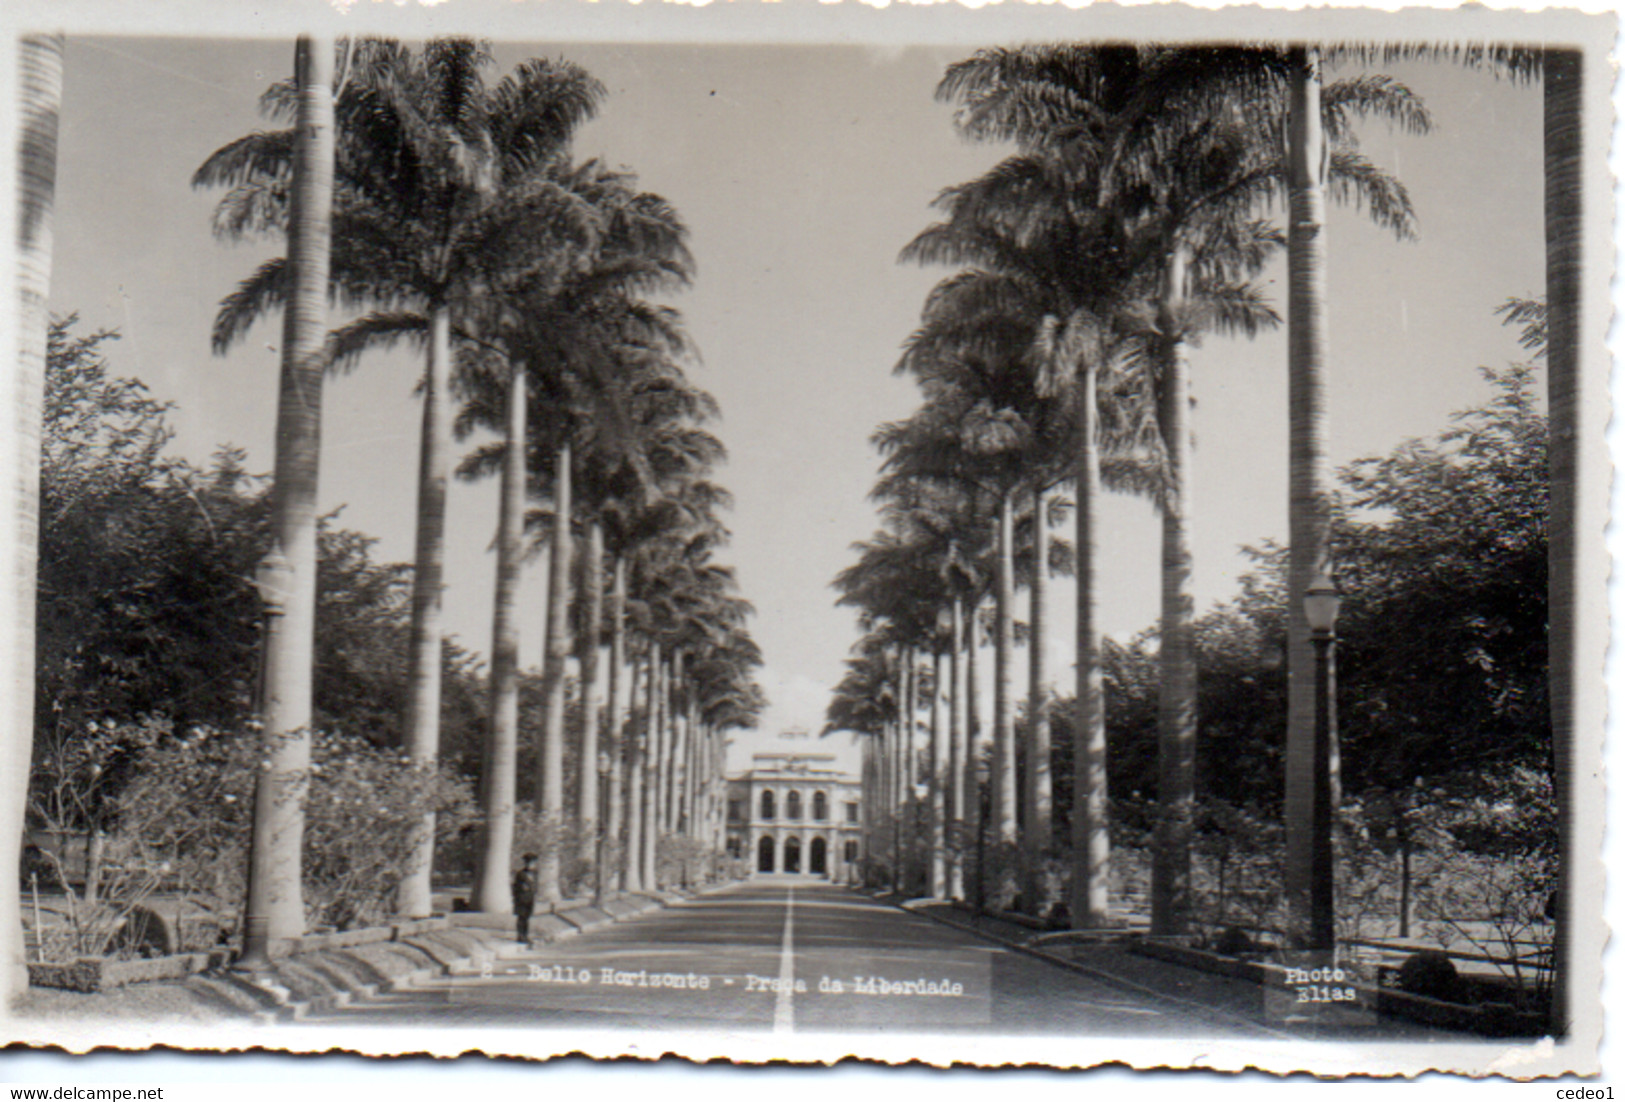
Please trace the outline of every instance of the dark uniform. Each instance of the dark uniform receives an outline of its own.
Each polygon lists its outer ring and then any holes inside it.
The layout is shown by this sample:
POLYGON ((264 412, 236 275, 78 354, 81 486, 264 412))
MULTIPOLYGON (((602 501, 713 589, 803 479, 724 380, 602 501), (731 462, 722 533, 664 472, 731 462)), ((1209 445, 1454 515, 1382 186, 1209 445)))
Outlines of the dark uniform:
POLYGON ((512 896, 517 922, 517 940, 528 944, 528 925, 535 903, 537 888, 537 881, 535 868, 536 856, 526 854, 523 867, 514 874, 511 884, 512 896))

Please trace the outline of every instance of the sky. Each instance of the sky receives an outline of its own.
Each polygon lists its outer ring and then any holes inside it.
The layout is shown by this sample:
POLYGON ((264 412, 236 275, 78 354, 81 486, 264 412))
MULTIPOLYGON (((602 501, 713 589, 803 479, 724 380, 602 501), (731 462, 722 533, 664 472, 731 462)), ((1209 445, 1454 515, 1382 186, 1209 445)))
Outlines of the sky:
MULTIPOLYGON (((699 273, 692 289, 675 297, 703 358, 692 377, 719 399, 730 460, 719 476, 736 496, 726 554, 758 612, 750 627, 767 657, 761 680, 772 701, 758 737, 737 739, 733 765, 789 728, 817 730, 857 629, 828 584, 877 524, 868 495, 878 463, 866 440, 879 422, 907 416, 919 397, 892 369, 929 288, 947 272, 898 265, 898 250, 930 221, 933 195, 990 167, 1008 150, 961 141, 933 88, 963 47, 572 44, 563 49, 506 41, 496 46, 493 78, 527 56, 563 54, 590 70, 610 91, 597 119, 580 131, 575 151, 637 172, 642 186, 670 198, 689 224, 699 273)), ((191 190, 189 176, 211 151, 263 123, 257 95, 292 66, 288 41, 76 38, 67 47, 51 308, 123 335, 108 351, 113 367, 175 403, 176 451, 200 462, 223 443, 246 449, 250 471, 270 470, 280 325, 262 323, 227 357, 210 355, 208 333, 217 302, 279 244, 229 245, 211 237, 208 217, 219 194, 191 190)), ((1399 242, 1352 210, 1334 210, 1329 225, 1331 458, 1339 465, 1442 430, 1451 414, 1488 396, 1478 369, 1522 359, 1514 331, 1499 327, 1492 310, 1508 297, 1541 293, 1540 91, 1450 66, 1389 68, 1425 99, 1437 126, 1423 138, 1367 127, 1364 150, 1409 186, 1421 226, 1418 240, 1399 242)), ((1240 547, 1286 536, 1285 330, 1251 341, 1212 338, 1193 354, 1194 436, 1192 539, 1198 609, 1230 596, 1247 562, 1240 547)), ((418 423, 413 356, 398 352, 367 361, 326 389, 320 505, 376 539, 379 561, 411 561, 418 423)), ((1101 570, 1103 630, 1121 640, 1155 623, 1159 526, 1147 502, 1108 497, 1101 570)), ((489 651, 495 485, 455 485, 449 511, 447 627, 467 649, 489 651)), ((545 569, 540 559, 527 569, 522 659, 539 663, 545 569)), ((1051 654, 1071 652, 1071 586, 1055 585, 1051 654)), ((777 745, 836 750, 852 761, 843 739, 777 745)), ((1284 262, 1265 274, 1272 293, 1284 296, 1284 262)), ((1071 678, 1062 656, 1054 673, 1063 690, 1071 678)))

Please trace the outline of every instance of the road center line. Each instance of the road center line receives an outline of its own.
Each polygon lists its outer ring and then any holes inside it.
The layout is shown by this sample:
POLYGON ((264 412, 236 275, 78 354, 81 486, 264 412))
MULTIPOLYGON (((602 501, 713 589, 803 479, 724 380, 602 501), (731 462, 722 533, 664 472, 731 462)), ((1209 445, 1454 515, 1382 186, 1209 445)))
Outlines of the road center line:
POLYGON ((781 944, 779 983, 775 1005, 773 1031, 777 1033, 792 1033, 794 1025, 793 998, 794 974, 793 929, 794 889, 790 887, 787 894, 785 920, 781 944))

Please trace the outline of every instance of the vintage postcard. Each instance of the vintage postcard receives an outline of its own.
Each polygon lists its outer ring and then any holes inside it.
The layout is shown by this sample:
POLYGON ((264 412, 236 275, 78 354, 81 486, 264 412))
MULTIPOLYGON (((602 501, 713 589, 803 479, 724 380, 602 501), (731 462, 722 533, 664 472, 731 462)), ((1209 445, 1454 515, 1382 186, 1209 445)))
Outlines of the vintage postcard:
POLYGON ((1616 16, 1572 10, 608 3, 215 4, 8 7, 3 19, 15 316, 8 312, 3 635, 7 673, 3 1041, 32 1047, 784 1061, 1510 1077, 1598 1074, 1603 1027, 1607 600, 1616 16))

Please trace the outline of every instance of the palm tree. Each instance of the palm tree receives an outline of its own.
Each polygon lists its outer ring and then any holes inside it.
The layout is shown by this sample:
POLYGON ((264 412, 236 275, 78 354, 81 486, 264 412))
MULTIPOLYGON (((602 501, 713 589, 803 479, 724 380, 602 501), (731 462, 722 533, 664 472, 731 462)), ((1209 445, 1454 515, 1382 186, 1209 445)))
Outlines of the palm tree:
POLYGON ((887 753, 888 735, 894 721, 895 699, 892 692, 890 675, 881 649, 866 638, 855 647, 855 655, 845 660, 846 672, 834 689, 826 709, 826 733, 839 730, 851 731, 866 736, 865 755, 869 785, 865 795, 866 853, 871 861, 888 852, 890 845, 888 826, 892 812, 891 765, 887 753))
POLYGON ((1162 235, 1168 246, 1152 350, 1157 382, 1157 415, 1163 459, 1159 725, 1159 811, 1152 886, 1153 927, 1160 933, 1184 933, 1191 908, 1190 857, 1194 826, 1197 673, 1188 527, 1190 451, 1189 345, 1204 328, 1252 335, 1279 319, 1246 281, 1258 272, 1278 238, 1272 229, 1246 219, 1246 208, 1252 205, 1250 154, 1258 143, 1228 133, 1210 119, 1197 122, 1195 140, 1175 164, 1202 166, 1193 179, 1176 170, 1157 206, 1162 235), (1225 152, 1236 157, 1225 171, 1216 171, 1214 165, 1225 152))
POLYGON ((1573 1021, 1570 985, 1575 974, 1573 951, 1573 895, 1578 855, 1574 834, 1574 729, 1576 670, 1581 658, 1575 622, 1578 605, 1576 558, 1586 553, 1578 528, 1578 462, 1581 421, 1581 386, 1583 235, 1583 54, 1570 50, 1549 50, 1544 56, 1545 219, 1547 250, 1547 347, 1550 456, 1548 652, 1555 789, 1559 813, 1558 900, 1553 958, 1552 1029, 1560 1036, 1567 1035, 1573 1021))
POLYGON ((515 606, 521 566, 525 493, 525 456, 527 396, 525 361, 517 357, 508 361, 503 420, 504 432, 501 466, 491 669, 489 684, 490 726, 483 748, 479 853, 472 903, 477 911, 504 915, 511 909, 511 897, 507 874, 513 863, 514 802, 516 797, 519 687, 519 629, 515 606))
MULTIPOLYGON (((1548 528, 1548 684, 1552 726, 1554 787, 1559 809, 1573 809, 1575 672, 1581 656, 1575 627, 1577 560, 1588 552, 1579 535, 1579 443, 1582 431, 1581 385, 1583 237, 1583 92, 1586 57, 1581 51, 1562 48, 1472 47, 1421 50, 1400 47, 1383 51, 1387 57, 1439 56, 1475 67, 1484 66, 1513 80, 1543 80, 1544 214, 1546 249, 1546 334, 1550 494, 1548 528)), ((1558 886, 1553 948, 1552 1031, 1565 1036, 1572 1023, 1569 985, 1574 974, 1572 909, 1576 855, 1572 813, 1559 814, 1558 886)))
POLYGON ((553 486, 542 688, 544 698, 537 808, 542 850, 538 873, 538 897, 550 903, 563 898, 560 881, 563 819, 563 753, 565 705, 565 664, 570 650, 567 625, 573 546, 571 489, 572 485, 572 446, 567 435, 558 445, 552 479, 553 486))
MULTIPOLYGON (((1325 206, 1329 174, 1337 163, 1355 161, 1350 117, 1378 114, 1417 132, 1426 132, 1430 120, 1418 101, 1408 95, 1383 95, 1384 85, 1352 80, 1334 88, 1324 85, 1322 49, 1302 46, 1265 54, 1266 78, 1282 79, 1271 67, 1285 63, 1288 130, 1285 151, 1288 217, 1289 554, 1287 606, 1289 687, 1285 810, 1287 824, 1287 893, 1293 931, 1300 940, 1308 939, 1310 885, 1316 867, 1332 861, 1307 825, 1314 820, 1317 794, 1314 772, 1315 662, 1303 598, 1314 579, 1330 569, 1331 472, 1326 450, 1329 428, 1324 376, 1329 347, 1325 317, 1325 206)), ((1390 201, 1372 204, 1372 214, 1402 237, 1411 233, 1411 208, 1402 188, 1389 186, 1390 201)), ((1334 747, 1330 796, 1334 809, 1338 800, 1334 747)))
POLYGON ((869 838, 865 850, 873 860, 884 856, 892 892, 902 892, 901 803, 898 778, 902 764, 898 751, 900 715, 897 664, 885 631, 870 630, 853 647, 853 656, 846 660, 847 671, 834 690, 826 712, 826 730, 853 730, 870 737, 873 744, 875 800, 866 817, 869 838))
POLYGON ((694 721, 701 733, 695 757, 700 772, 698 793, 701 809, 694 836, 710 848, 712 868, 724 845, 724 730, 753 727, 766 701, 753 679, 752 672, 763 664, 761 651, 735 614, 743 610, 737 605, 723 617, 720 633, 698 652, 690 667, 690 689, 694 704, 694 721))
POLYGON ((289 291, 285 306, 272 505, 272 544, 257 579, 267 607, 262 704, 266 767, 257 773, 244 938, 244 958, 261 963, 268 944, 303 934, 305 921, 300 875, 305 788, 309 764, 316 581, 317 489, 320 420, 329 273, 329 240, 335 145, 331 89, 334 55, 332 41, 301 37, 296 44, 294 81, 298 96, 288 229, 289 291))
MULTIPOLYGON (((625 766, 624 795, 626 830, 624 845, 622 852, 619 883, 622 890, 636 892, 644 890, 646 886, 643 873, 642 849, 645 826, 643 792, 645 742, 643 729, 639 728, 626 731, 624 752, 625 766)), ((629 656, 631 662, 629 696, 632 712, 636 714, 639 695, 641 667, 634 654, 629 656)))
POLYGON ((599 805, 601 779, 600 768, 598 689, 603 635, 604 547, 602 522, 595 518, 587 520, 587 534, 579 568, 578 590, 583 608, 577 638, 577 659, 580 672, 581 730, 578 777, 579 856, 583 862, 594 864, 595 883, 601 882, 603 870, 596 868, 597 842, 604 810, 599 805))
MULTIPOLYGON (((0 643, 9 653, 5 690, 6 702, 0 722, 4 780, 0 782, 0 833, 7 841, 0 851, 0 884, 18 884, 18 862, 30 771, 34 714, 34 643, 40 424, 49 319, 46 307, 51 272, 57 141, 61 98, 63 38, 57 35, 21 37, 18 58, 21 81, 18 148, 19 169, 18 186, 18 356, 10 408, 12 428, 0 473, 0 508, 17 522, 11 539, 0 541, 0 567, 6 580, 0 588, 0 643)), ((8 1006, 28 985, 17 892, 8 890, 0 904, 0 1006, 8 1006)))
MULTIPOLYGON (((582 210, 548 175, 576 127, 593 113, 605 90, 584 71, 568 63, 531 59, 488 91, 481 77, 490 55, 467 39, 430 41, 417 56, 389 41, 360 42, 336 113, 340 131, 333 267, 335 289, 350 303, 409 309, 366 316, 334 337, 334 355, 346 359, 409 333, 427 337, 407 728, 408 752, 420 764, 432 765, 438 752, 444 517, 451 335, 457 311, 499 282, 520 283, 554 263, 560 235, 587 232, 571 222, 582 210)), ((194 186, 230 185, 215 218, 218 231, 236 237, 275 227, 285 215, 278 198, 286 165, 286 136, 274 132, 250 135, 216 151, 194 175, 194 186)), ((262 266, 222 303, 213 343, 223 351, 286 292, 287 264, 278 258, 262 266)), ((419 824, 417 848, 403 876, 399 907, 406 914, 427 914, 433 819, 430 811, 419 824)), ((286 109, 288 89, 280 84, 263 101, 273 113, 286 109)))

